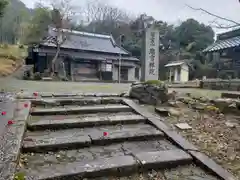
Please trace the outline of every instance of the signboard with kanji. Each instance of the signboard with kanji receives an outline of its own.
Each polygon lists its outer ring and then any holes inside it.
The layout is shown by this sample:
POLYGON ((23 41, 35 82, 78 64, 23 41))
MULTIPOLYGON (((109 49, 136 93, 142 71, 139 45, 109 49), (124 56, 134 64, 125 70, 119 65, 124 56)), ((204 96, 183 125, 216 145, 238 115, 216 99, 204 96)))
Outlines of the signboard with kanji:
POLYGON ((151 28, 147 28, 145 32, 145 45, 144 50, 143 69, 143 79, 144 81, 151 80, 157 80, 159 72, 158 73, 159 59, 159 30, 153 27, 149 27, 151 28))

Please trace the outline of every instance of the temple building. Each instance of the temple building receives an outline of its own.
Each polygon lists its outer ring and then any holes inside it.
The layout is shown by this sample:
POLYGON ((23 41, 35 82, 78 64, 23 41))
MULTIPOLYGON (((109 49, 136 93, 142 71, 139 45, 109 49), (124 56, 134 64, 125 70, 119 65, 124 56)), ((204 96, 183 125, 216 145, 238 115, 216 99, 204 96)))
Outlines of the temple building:
POLYGON ((240 28, 231 31, 220 34, 217 36, 217 40, 211 45, 206 48, 203 52, 206 53, 207 57, 216 62, 217 66, 218 73, 218 77, 223 78, 240 78, 240 28))
MULTIPOLYGON (((59 70, 59 75, 63 75, 63 72, 71 81, 83 81, 81 80, 90 81, 102 81, 100 80, 118 81, 120 77, 121 82, 132 82, 140 80, 140 60, 132 56, 130 52, 121 47, 117 45, 115 41, 111 35, 105 35, 83 32, 76 31, 64 30, 64 34, 66 34, 66 39, 61 47, 60 53, 56 64, 59 70), (119 66, 120 68, 120 74, 119 71, 119 66)), ((56 46, 52 43, 48 41, 44 41, 36 46, 29 47, 29 55, 26 62, 27 65, 34 64, 34 72, 38 72, 43 73, 50 68, 51 62, 53 58, 56 53, 56 46)), ((53 36, 54 29, 50 29, 48 32, 49 36, 53 36)))

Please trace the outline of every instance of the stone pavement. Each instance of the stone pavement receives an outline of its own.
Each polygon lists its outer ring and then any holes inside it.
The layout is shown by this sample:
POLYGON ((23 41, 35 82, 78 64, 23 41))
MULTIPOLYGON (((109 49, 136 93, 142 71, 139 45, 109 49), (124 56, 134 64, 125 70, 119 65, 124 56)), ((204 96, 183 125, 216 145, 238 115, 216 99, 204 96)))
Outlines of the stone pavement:
POLYGON ((13 95, 9 93, 0 93, 0 138, 5 130, 8 120, 11 120, 13 118, 14 102, 13 95))
POLYGON ((138 172, 146 172, 153 169, 164 170, 166 180, 174 179, 185 180, 208 179, 215 180, 219 179, 234 180, 234 177, 202 153, 195 147, 178 134, 166 126, 161 119, 150 113, 129 99, 119 97, 115 94, 102 94, 91 93, 87 94, 49 94, 33 96, 32 94, 28 95, 23 95, 17 102, 14 120, 14 124, 8 126, 8 131, 5 137, 6 141, 2 148, 0 169, 2 173, 0 179, 9 180, 13 180, 14 174, 16 179, 52 180, 61 179, 78 179, 117 176, 124 176, 138 172), (175 173, 182 172, 179 168, 191 168, 191 173, 183 177, 175 173), (207 169, 201 169, 203 165, 207 169), (176 168, 175 172, 170 170, 176 168))

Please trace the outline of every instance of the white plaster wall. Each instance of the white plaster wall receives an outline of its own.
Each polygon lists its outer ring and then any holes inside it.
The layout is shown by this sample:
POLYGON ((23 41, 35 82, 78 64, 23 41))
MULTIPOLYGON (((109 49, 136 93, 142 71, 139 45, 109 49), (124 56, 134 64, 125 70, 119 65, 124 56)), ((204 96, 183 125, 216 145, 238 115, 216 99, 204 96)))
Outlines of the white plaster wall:
POLYGON ((135 67, 131 68, 129 68, 128 71, 128 81, 136 81, 135 74, 135 67))
MULTIPOLYGON (((141 70, 139 66, 139 79, 136 79, 135 76, 135 68, 137 67, 131 67, 133 68, 129 68, 128 71, 128 81, 139 81, 141 77, 141 70)), ((113 66, 112 70, 113 74, 113 80, 118 80, 118 66, 113 66)))
POLYGON ((189 81, 189 69, 188 65, 184 64, 181 66, 181 82, 185 82, 189 81))
POLYGON ((178 76, 177 67, 172 68, 174 69, 174 82, 177 82, 178 81, 177 76, 178 76))
POLYGON ((112 68, 113 78, 112 76, 113 80, 118 80, 118 67, 113 65, 112 68))

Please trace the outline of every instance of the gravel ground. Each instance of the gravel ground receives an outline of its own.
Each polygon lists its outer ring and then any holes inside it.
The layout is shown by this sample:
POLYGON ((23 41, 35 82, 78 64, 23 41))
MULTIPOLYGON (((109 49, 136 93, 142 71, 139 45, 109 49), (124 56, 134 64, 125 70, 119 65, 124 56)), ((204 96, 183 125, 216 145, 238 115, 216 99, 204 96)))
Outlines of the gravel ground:
MULTIPOLYGON (((180 108, 171 108, 171 115, 163 118, 166 124, 173 129, 179 132, 183 136, 196 146, 203 152, 232 173, 240 180, 240 120, 239 116, 229 115, 220 114, 215 112, 202 112, 188 108, 187 106, 181 105, 180 108), (178 123, 186 123, 193 128, 186 130, 179 129, 174 125, 178 123), (233 122, 237 126, 231 127, 227 126, 226 122, 233 122)), ((144 106, 154 113, 154 108, 151 106, 144 106)))
MULTIPOLYGON (((29 91, 31 92, 35 91, 44 92, 56 92, 54 93, 61 92, 93 92, 114 93, 120 93, 125 92, 129 90, 131 84, 127 83, 120 84, 116 83, 102 83, 80 82, 54 82, 32 81, 28 81, 20 80, 10 77, 6 78, 0 78, 0 91, 2 90, 1 89, 7 92, 18 92, 21 90, 29 91)), ((168 90, 171 91, 175 90, 180 93, 190 93, 196 96, 220 97, 223 91, 209 90, 198 89, 190 88, 172 88, 168 90)))
POLYGON ((61 92, 94 92, 113 93, 119 93, 124 92, 128 90, 130 86, 130 84, 107 83, 101 83, 69 82, 53 82, 33 81, 29 81, 19 80, 12 78, 3 78, 5 79, 0 79, 0 90, 2 89, 7 92, 18 92, 21 90, 32 92, 36 91, 41 92, 56 92, 54 93, 61 92))

